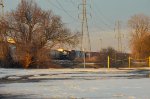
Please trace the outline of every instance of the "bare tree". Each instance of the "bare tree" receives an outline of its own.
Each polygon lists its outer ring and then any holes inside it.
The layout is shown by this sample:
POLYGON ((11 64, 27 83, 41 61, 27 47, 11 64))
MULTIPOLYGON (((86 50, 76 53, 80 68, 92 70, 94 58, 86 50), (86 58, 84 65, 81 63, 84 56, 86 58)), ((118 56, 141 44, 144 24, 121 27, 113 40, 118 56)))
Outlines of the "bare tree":
POLYGON ((132 54, 133 54, 135 58, 139 58, 146 57, 147 55, 145 56, 146 51, 150 48, 150 46, 145 43, 147 41, 145 41, 150 34, 150 17, 146 16, 142 14, 138 14, 140 15, 135 15, 131 17, 131 18, 128 22, 129 26, 131 29, 131 38, 132 36, 131 40, 131 44, 132 54))
MULTIPOLYGON (((7 35, 8 33, 8 36, 14 39, 16 43, 16 60, 20 61, 26 69, 31 64, 37 60, 39 60, 37 56, 38 52, 47 47, 52 48, 58 44, 61 43, 71 45, 76 45, 78 42, 78 33, 73 33, 67 28, 65 26, 61 20, 61 18, 60 17, 53 14, 52 11, 47 11, 43 10, 39 7, 38 7, 36 3, 31 0, 22 0, 20 4, 18 5, 17 9, 9 13, 8 14, 6 20, 8 23, 8 27, 7 25, 8 30, 7 35)), ((44 54, 47 55, 46 51, 44 54)))
POLYGON ((7 43, 6 34, 6 23, 2 18, 0 21, 0 67, 3 66, 1 67, 5 67, 7 60, 9 52, 8 46, 9 47, 7 43))

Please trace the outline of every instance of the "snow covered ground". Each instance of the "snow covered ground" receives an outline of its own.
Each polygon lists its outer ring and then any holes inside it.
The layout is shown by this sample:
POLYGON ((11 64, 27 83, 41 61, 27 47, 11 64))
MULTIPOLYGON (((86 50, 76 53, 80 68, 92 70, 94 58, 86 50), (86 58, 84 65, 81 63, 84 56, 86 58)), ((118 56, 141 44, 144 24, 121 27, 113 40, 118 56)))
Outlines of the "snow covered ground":
POLYGON ((120 69, 122 70, 113 69, 107 70, 109 69, 0 69, 0 98, 8 99, 12 98, 14 99, 27 98, 38 99, 36 98, 47 99, 82 99, 134 99, 150 99, 150 69, 138 70, 140 69, 120 69))

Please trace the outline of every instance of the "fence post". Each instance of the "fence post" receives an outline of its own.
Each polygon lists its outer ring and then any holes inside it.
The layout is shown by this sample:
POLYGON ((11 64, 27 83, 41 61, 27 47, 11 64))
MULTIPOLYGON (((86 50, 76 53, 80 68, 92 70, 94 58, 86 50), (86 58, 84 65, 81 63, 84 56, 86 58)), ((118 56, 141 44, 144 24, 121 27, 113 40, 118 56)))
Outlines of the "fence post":
POLYGON ((107 63, 108 61, 107 66, 109 70, 110 68, 110 57, 108 55, 108 59, 107 63))
POLYGON ((129 68, 131 68, 131 57, 129 56, 128 62, 129 60, 128 66, 129 64, 129 68))
POLYGON ((150 66, 150 55, 149 57, 149 68, 150 66))

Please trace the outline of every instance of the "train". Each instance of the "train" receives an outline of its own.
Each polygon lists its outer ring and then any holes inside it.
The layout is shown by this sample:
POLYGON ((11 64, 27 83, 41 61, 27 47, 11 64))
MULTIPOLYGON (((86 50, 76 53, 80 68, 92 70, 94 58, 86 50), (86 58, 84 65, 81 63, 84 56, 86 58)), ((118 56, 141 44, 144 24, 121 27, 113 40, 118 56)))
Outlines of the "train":
POLYGON ((50 53, 50 57, 55 60, 75 60, 77 58, 83 58, 85 54, 86 57, 87 55, 87 53, 82 52, 84 51, 73 50, 69 51, 71 50, 58 49, 56 50, 51 50, 50 53))

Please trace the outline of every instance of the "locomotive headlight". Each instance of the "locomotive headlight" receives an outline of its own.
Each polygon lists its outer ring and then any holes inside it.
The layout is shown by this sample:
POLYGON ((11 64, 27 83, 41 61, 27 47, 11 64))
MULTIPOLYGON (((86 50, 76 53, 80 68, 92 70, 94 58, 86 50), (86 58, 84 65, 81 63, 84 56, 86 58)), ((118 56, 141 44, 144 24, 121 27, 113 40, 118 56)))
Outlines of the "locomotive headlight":
POLYGON ((57 49, 57 51, 63 52, 63 49, 59 48, 61 49, 57 49))

